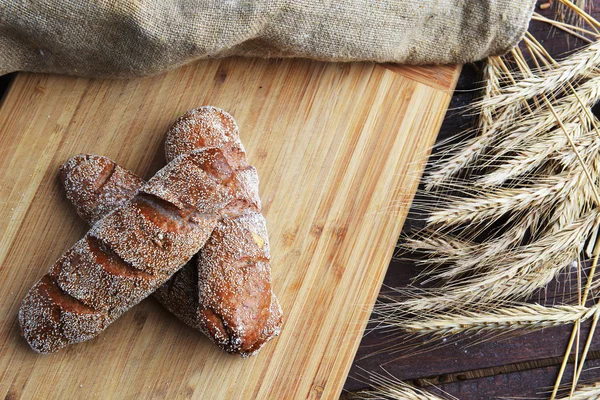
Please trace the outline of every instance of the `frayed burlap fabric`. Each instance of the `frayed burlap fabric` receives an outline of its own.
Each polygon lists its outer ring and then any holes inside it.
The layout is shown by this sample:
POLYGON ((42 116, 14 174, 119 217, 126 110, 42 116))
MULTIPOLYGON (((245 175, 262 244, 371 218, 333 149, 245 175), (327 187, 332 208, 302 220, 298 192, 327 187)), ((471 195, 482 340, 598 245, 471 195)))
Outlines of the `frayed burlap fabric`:
POLYGON ((93 76, 130 76, 155 74, 197 59, 235 55, 266 57, 300 57, 331 61, 366 61, 423 64, 462 63, 505 52, 518 42, 527 28, 535 2, 530 0, 92 0, 0 0, 0 74, 21 70, 93 76))

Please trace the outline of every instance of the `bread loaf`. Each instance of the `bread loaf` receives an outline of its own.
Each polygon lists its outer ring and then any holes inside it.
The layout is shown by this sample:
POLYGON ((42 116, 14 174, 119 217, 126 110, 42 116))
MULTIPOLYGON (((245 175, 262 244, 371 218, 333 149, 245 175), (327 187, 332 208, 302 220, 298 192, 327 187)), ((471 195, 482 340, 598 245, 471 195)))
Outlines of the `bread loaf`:
POLYGON ((201 248, 210 236, 222 214, 226 213, 230 203, 235 203, 235 176, 238 170, 249 167, 242 152, 224 152, 217 148, 204 148, 178 157, 157 173, 148 183, 144 184, 132 201, 115 210, 97 222, 81 240, 61 257, 49 272, 27 294, 19 311, 19 320, 24 336, 32 348, 41 353, 53 352, 68 344, 83 341, 95 336, 128 309, 149 295, 165 282, 201 248))
MULTIPOLYGON (((235 211, 220 220, 210 239, 197 257, 199 294, 197 326, 226 351, 248 355, 258 351, 268 340, 279 334, 282 318, 281 308, 271 289, 270 260, 269 244, 265 220, 260 211, 261 207, 258 189, 258 176, 254 167, 249 167, 235 176, 238 197, 235 211)), ((204 107, 184 113, 167 132, 165 146, 167 160, 205 146, 221 147, 225 153, 230 152, 244 151, 236 122, 228 113, 213 107, 204 107)), ((169 305, 167 299, 161 294, 164 287, 157 290, 157 297, 162 297, 163 304, 169 309, 176 309, 177 304, 169 305)))

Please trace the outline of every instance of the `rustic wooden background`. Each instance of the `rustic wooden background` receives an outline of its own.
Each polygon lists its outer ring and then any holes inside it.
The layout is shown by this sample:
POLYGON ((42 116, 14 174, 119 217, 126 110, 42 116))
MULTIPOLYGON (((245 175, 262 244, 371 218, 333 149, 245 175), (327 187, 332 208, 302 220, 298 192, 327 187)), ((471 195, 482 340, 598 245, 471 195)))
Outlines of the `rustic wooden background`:
MULTIPOLYGON (((386 371, 397 378, 425 386, 432 382, 438 387, 462 400, 489 399, 504 397, 537 398, 547 398, 547 393, 553 385, 572 326, 567 326, 546 330, 526 335, 502 339, 496 339, 480 344, 471 344, 477 337, 466 337, 457 342, 438 342, 438 348, 428 352, 416 354, 406 347, 395 352, 389 350, 390 346, 405 344, 406 337, 398 335, 390 336, 375 332, 364 336, 345 387, 348 392, 369 387, 359 377, 363 370, 381 372, 386 371)), ((438 141, 455 136, 459 132, 473 124, 472 118, 461 114, 461 109, 479 95, 476 89, 480 87, 479 74, 480 64, 464 67, 448 113, 441 130, 438 141)), ((531 28, 553 55, 559 55, 582 45, 583 43, 551 30, 547 25, 534 23, 531 28)), ((384 284, 393 287, 405 286, 417 270, 413 262, 405 260, 392 260, 384 284)), ((588 357, 582 380, 600 380, 600 341, 596 340, 588 357)), ((0 76, 0 98, 10 83, 12 75, 0 76)), ((596 18, 600 18, 600 0, 594 0, 591 5, 592 13, 596 18)), ((413 215, 404 228, 407 232, 418 223, 419 215, 413 215)), ((570 379, 572 371, 568 370, 565 376, 570 379)), ((429 385, 428 389, 436 390, 429 385)), ((550 289, 549 296, 554 293, 550 289)))
MULTIPOLYGON (((441 393, 431 384, 461 400, 483 400, 500 398, 541 399, 548 398, 554 384, 572 328, 568 325, 523 335, 493 339, 476 345, 481 337, 464 335, 456 340, 443 342, 439 339, 433 343, 434 350, 421 352, 416 348, 422 341, 409 341, 407 336, 399 334, 390 335, 374 331, 364 336, 345 386, 349 392, 369 387, 359 378, 367 371, 387 373, 396 378, 424 387, 436 393, 441 393)), ((449 109, 438 137, 438 142, 453 137, 474 124, 474 118, 460 111, 479 96, 481 64, 464 65, 449 109)), ((547 24, 532 22, 530 30, 544 45, 555 58, 570 52, 585 44, 580 40, 576 40, 552 29, 547 24)), ((419 270, 411 260, 391 260, 382 291, 388 287, 403 287, 419 270)), ((595 340, 581 377, 581 382, 600 380, 600 333, 596 331, 595 340)), ((560 282, 556 282, 545 292, 538 295, 539 301, 558 301, 568 277, 563 276, 560 282)), ((412 210, 402 232, 406 233, 419 226, 423 216, 412 210)), ((587 1, 590 11, 596 19, 600 18, 600 0, 587 1)), ((564 383, 569 383, 572 376, 572 363, 565 373, 564 383)), ((550 10, 540 10, 539 5, 548 2, 543 0, 538 2, 536 11, 551 17, 550 10)), ((587 337, 588 323, 583 326, 583 341, 587 337)))

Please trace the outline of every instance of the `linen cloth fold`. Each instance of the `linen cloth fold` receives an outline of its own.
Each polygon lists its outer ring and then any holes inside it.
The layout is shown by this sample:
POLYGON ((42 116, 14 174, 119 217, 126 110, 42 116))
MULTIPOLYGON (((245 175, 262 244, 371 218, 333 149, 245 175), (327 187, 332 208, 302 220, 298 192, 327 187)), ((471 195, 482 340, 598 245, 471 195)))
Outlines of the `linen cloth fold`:
POLYGON ((0 74, 16 71, 52 72, 88 76, 124 77, 156 74, 197 59, 236 55, 266 57, 298 57, 329 61, 365 61, 422 64, 464 63, 504 53, 517 44, 526 30, 535 4, 535 0, 94 0, 0 0, 0 74))

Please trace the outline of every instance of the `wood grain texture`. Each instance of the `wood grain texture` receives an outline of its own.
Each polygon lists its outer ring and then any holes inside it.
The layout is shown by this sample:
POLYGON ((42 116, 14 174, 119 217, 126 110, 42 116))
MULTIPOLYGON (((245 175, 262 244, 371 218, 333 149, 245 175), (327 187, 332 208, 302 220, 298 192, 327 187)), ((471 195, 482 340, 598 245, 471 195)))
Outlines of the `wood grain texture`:
POLYGON ((223 398, 335 398, 341 390, 384 275, 429 150, 446 110, 459 68, 452 69, 444 86, 436 74, 430 85, 420 73, 418 81, 387 67, 370 64, 329 64, 297 60, 258 60, 236 58, 199 62, 156 77, 133 80, 101 80, 29 74, 17 74, 0 108, 0 273, 0 396, 19 398, 223 398), (282 304, 284 320, 281 336, 268 344, 258 356, 245 360, 223 353, 201 335, 179 322, 152 300, 142 302, 95 339, 46 357, 32 352, 20 336, 16 313, 26 290, 87 230, 64 198, 57 176, 60 164, 75 153, 88 152, 107 156, 147 179, 165 163, 162 146, 165 131, 175 118, 191 108, 209 104, 226 109, 237 119, 250 162, 256 166, 261 180, 260 192, 271 240, 274 289, 282 304))

